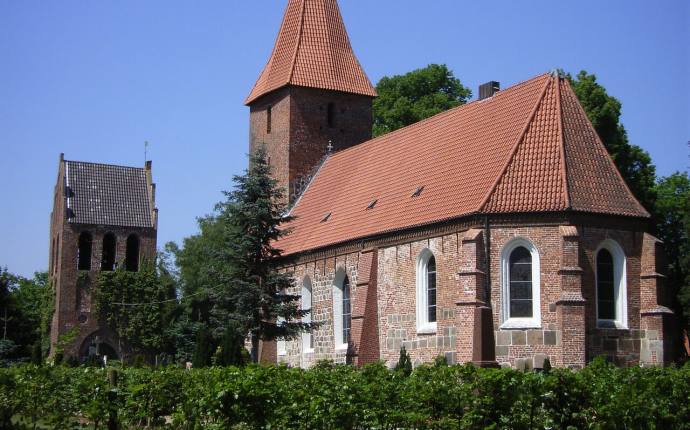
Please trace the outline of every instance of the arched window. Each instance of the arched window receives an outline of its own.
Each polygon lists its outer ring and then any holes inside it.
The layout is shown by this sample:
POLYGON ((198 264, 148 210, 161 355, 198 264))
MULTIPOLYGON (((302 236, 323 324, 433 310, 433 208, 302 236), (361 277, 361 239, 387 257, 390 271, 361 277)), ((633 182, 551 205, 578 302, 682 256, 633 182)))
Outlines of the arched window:
POLYGON ((436 331, 437 310, 436 265, 435 258, 429 249, 424 249, 419 255, 417 259, 416 274, 416 311, 417 331, 420 333, 432 333, 436 331))
POLYGON ((79 236, 78 241, 77 260, 78 270, 91 270, 92 237, 91 234, 87 232, 82 232, 79 236))
POLYGON ((330 102, 332 103, 328 103, 327 108, 327 124, 330 128, 334 127, 335 111, 335 107, 334 103, 330 102))
MULTIPOLYGON (((285 338, 278 337, 276 342, 277 346, 277 354, 280 355, 286 355, 287 351, 287 344, 285 338)), ((286 320, 282 317, 278 317, 277 320, 277 325, 280 326, 284 324, 286 320)), ((284 296, 287 290, 283 289, 279 291, 279 295, 284 296)))
POLYGON ((126 270, 131 271, 138 271, 139 265, 139 240, 138 236, 134 234, 130 234, 127 239, 126 246, 126 253, 125 266, 126 270))
POLYGON ((335 347, 338 349, 346 349, 350 338, 351 317, 350 294, 350 282, 345 270, 341 268, 336 273, 333 291, 333 313, 334 333, 335 347))
MULTIPOLYGON (((308 311, 310 312, 301 319, 305 323, 312 323, 312 284, 309 276, 305 276, 302 287, 301 300, 301 307, 303 311, 308 311)), ((314 347, 313 340, 313 335, 310 331, 302 333, 302 342, 303 344, 302 349, 304 353, 312 352, 314 347)))
POLYGON ((106 233, 103 238, 101 271, 112 271, 115 269, 116 247, 116 240, 115 236, 111 233, 106 233))
POLYGON ((349 278, 346 276, 343 282, 343 302, 342 306, 343 320, 343 343, 347 344, 350 342, 351 320, 351 310, 350 289, 350 285, 349 278))
POLYGON ((508 243, 504 248, 501 255, 502 311, 503 322, 501 327, 508 328, 532 328, 541 326, 540 311, 540 279, 539 256, 535 246, 524 238, 517 238, 508 243))
POLYGON ((627 290, 625 270, 625 256, 621 247, 614 241, 609 239, 603 242, 599 247, 595 255, 596 302, 598 327, 627 328, 627 290))

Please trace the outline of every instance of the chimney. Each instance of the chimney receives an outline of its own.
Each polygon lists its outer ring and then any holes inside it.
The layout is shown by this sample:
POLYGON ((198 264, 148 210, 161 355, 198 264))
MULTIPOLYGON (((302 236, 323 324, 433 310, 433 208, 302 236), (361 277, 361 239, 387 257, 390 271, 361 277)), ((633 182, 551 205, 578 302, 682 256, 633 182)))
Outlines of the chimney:
POLYGON ((479 100, 481 100, 492 97, 496 93, 500 90, 500 83, 496 81, 490 81, 480 85, 479 88, 479 100))

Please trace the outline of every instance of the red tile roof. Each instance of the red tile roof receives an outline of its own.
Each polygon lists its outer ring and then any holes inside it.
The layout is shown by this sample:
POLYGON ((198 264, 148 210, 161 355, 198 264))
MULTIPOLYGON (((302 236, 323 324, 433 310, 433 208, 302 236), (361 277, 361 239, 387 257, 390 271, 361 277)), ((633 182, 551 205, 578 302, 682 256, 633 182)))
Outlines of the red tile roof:
POLYGON ((336 0, 289 0, 272 54, 245 102, 249 104, 263 95, 289 84, 293 85, 326 89, 371 96, 376 96, 376 92, 353 53, 347 33, 336 0))
POLYGON ((564 211, 568 210, 642 217, 650 216, 631 194, 589 121, 567 81, 551 74, 544 74, 502 91, 490 98, 473 102, 442 113, 415 124, 334 154, 327 159, 290 213, 297 218, 287 226, 293 231, 278 243, 285 255, 353 240, 371 235, 432 223, 476 213, 508 213, 564 211), (371 209, 366 208, 376 198, 378 203, 371 209), (417 197, 413 195, 420 187, 424 187, 417 197), (322 221, 327 213, 332 213, 327 221, 322 221))

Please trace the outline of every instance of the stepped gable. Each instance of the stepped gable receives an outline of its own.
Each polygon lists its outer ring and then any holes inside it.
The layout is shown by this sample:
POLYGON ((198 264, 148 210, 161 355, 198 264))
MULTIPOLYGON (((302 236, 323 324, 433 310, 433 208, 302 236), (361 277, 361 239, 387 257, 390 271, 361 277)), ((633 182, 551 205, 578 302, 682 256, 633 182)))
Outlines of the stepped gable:
POLYGON ((297 218, 287 226, 293 232, 277 243, 286 255, 406 228, 424 225, 478 213, 525 213, 563 211, 578 211, 638 217, 650 216, 630 192, 588 120, 568 82, 556 74, 544 74, 498 92, 493 97, 472 102, 330 156, 290 212, 297 218))
POLYGON ((146 169, 141 168, 65 160, 65 195, 68 223, 82 224, 137 227, 153 227, 154 223, 152 213, 146 169))
POLYGON ((377 93, 356 58, 352 49, 336 0, 289 0, 272 54, 245 102, 249 104, 263 95, 287 85, 292 85, 332 90, 365 95, 374 97, 377 93))

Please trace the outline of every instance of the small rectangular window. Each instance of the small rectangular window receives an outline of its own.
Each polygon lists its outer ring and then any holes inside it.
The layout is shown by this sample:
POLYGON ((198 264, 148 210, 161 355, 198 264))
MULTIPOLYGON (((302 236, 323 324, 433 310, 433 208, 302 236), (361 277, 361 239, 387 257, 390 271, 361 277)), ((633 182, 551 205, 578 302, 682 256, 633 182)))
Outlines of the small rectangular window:
POLYGON ((267 109, 267 116, 266 129, 266 133, 269 134, 271 133, 272 123, 272 106, 268 106, 267 109))
POLYGON ((327 108, 327 124, 329 128, 335 127, 334 126, 334 122, 335 108, 334 103, 328 103, 327 108))

